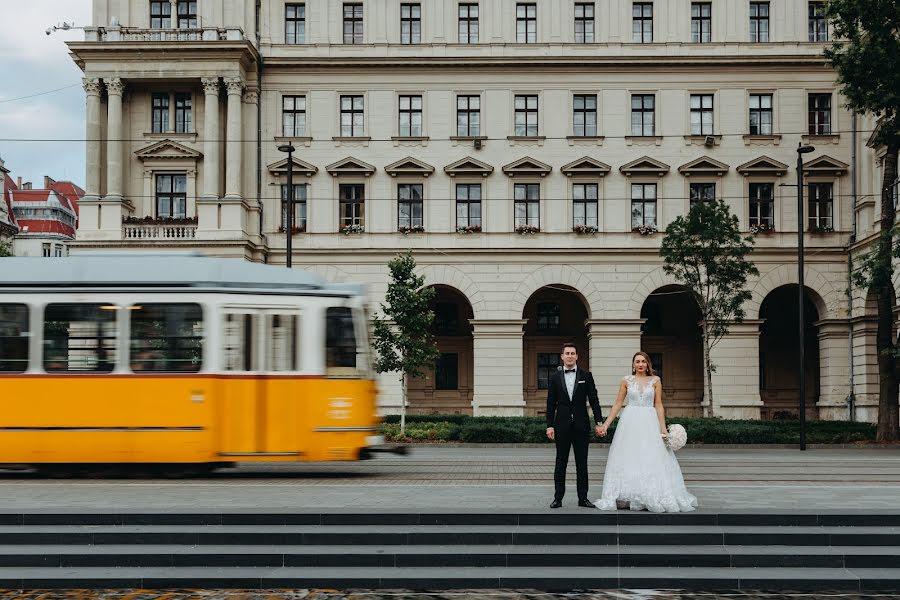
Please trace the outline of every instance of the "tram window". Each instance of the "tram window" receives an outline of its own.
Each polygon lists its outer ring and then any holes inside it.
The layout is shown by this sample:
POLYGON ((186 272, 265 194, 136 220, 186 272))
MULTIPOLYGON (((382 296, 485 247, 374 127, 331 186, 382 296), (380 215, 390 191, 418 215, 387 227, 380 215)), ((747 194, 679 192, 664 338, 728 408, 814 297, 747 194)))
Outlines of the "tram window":
POLYGON ((117 329, 116 318, 118 306, 109 304, 50 304, 45 307, 44 322, 44 337, 43 362, 45 370, 49 372, 108 372, 113 369, 116 361, 116 347, 117 329))
POLYGON ((298 315, 269 315, 269 328, 267 338, 268 351, 267 360, 267 368, 271 371, 298 371, 298 315))
POLYGON ((327 309, 326 316, 326 366, 328 375, 342 376, 357 375, 357 345, 351 308, 345 307, 332 307, 327 309))
POLYGON ((0 372, 25 372, 28 367, 29 343, 29 317, 27 305, 22 304, 0 304, 0 372))
POLYGON ((224 344, 224 369, 228 371, 253 371, 255 362, 254 357, 254 319, 252 314, 243 314, 225 313, 225 325, 223 334, 224 344))
POLYGON ((202 357, 203 326, 202 309, 198 304, 147 304, 131 307, 130 314, 130 323, 131 333, 129 362, 132 372, 197 372, 201 369, 202 357))

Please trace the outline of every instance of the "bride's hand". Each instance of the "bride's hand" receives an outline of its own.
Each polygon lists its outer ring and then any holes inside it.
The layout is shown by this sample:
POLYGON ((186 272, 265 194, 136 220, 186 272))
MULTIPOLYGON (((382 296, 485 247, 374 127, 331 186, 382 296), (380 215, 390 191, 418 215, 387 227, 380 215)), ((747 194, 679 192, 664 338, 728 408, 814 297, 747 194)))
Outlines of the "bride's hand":
POLYGON ((668 435, 669 434, 665 431, 661 432, 660 433, 660 434, 663 439, 667 439, 668 435))

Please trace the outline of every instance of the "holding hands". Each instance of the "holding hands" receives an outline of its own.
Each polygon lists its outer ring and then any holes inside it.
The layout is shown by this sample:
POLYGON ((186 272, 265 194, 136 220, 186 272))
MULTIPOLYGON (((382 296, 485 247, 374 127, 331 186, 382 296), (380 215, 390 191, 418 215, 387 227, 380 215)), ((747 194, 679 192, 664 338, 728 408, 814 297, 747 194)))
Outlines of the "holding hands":
POLYGON ((607 433, 608 427, 606 423, 602 423, 604 424, 598 424, 595 426, 595 430, 596 434, 600 437, 605 437, 607 433))

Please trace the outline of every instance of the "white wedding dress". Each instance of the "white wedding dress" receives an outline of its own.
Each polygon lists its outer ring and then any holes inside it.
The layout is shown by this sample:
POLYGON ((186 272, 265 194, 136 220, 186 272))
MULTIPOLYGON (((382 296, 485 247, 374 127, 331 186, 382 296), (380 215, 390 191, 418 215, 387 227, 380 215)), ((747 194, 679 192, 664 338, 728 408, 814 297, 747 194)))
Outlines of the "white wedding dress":
POLYGON ((595 504, 600 510, 617 510, 617 502, 628 503, 631 510, 648 510, 652 512, 686 512, 695 510, 698 505, 696 497, 687 491, 681 470, 673 451, 667 447, 660 434, 658 417, 654 405, 654 386, 658 378, 654 377, 648 380, 642 389, 632 375, 624 378, 627 387, 627 393, 609 451, 605 473, 602 483, 602 496, 595 504))

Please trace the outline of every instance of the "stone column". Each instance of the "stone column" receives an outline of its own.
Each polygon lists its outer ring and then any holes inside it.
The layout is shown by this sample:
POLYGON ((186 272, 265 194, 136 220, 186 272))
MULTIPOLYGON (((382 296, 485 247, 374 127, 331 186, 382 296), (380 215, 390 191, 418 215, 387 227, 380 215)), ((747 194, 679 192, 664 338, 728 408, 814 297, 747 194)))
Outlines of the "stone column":
POLYGON ((107 198, 123 200, 123 138, 122 115, 122 97, 125 85, 120 78, 105 79, 108 97, 107 155, 107 185, 106 194, 107 198))
POLYGON ((242 96, 245 85, 242 79, 236 77, 225 80, 228 95, 227 106, 226 145, 226 166, 225 199, 240 200, 242 196, 241 174, 242 160, 242 122, 241 118, 242 96))
POLYGON ((99 199, 101 186, 101 175, 100 158, 101 154, 100 139, 101 134, 100 111, 100 104, 101 82, 99 78, 92 78, 84 77, 83 84, 86 95, 86 176, 85 182, 86 193, 82 202, 99 199))
POLYGON ((473 329, 474 364, 475 368, 474 377, 473 416, 520 416, 524 414, 523 377, 523 327, 526 321, 522 320, 480 320, 470 319, 473 329))
POLYGON ((876 422, 878 413, 879 395, 879 382, 876 341, 877 337, 877 320, 875 316, 868 315, 854 318, 853 325, 854 369, 855 375, 855 419, 861 421, 876 422))
POLYGON ((621 378, 630 374, 632 356, 641 349, 641 327, 646 319, 635 319, 631 320, 586 320, 590 353, 590 362, 589 369, 593 374, 604 415, 608 415, 611 407, 615 400, 621 378))
POLYGON ((218 77, 201 78, 205 96, 203 132, 204 146, 204 171, 202 195, 204 199, 217 200, 219 192, 219 177, 220 169, 219 165, 220 149, 219 139, 220 135, 219 118, 219 94, 220 86, 218 77))
MULTIPOLYGON (((759 352, 760 320, 746 320, 740 323, 729 324, 729 331, 711 350, 711 361, 716 369, 712 376, 713 396, 714 401, 713 415, 729 419, 759 419, 762 403, 759 392, 759 352)), ((704 366, 703 378, 705 382, 706 376, 704 366)), ((704 404, 708 404, 708 399, 704 399, 704 404)))
MULTIPOLYGON (((819 343, 819 399, 817 404, 819 418, 827 420, 848 420, 847 398, 850 392, 849 383, 850 378, 849 359, 849 323, 842 319, 827 319, 817 322, 819 343)), ((808 411, 814 407, 807 406, 808 411)))

